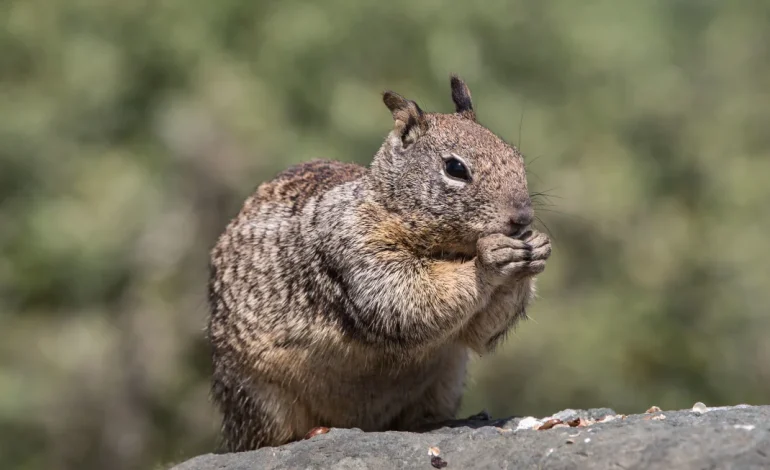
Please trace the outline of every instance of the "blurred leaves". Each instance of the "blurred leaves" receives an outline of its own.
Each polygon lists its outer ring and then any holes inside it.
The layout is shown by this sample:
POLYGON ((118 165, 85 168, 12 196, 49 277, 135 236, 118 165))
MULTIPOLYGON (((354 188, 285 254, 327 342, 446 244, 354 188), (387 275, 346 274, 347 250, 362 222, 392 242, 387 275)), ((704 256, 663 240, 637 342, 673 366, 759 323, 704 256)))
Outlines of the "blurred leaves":
POLYGON ((497 354, 474 361, 464 414, 486 407, 495 414, 547 414, 567 407, 610 406, 621 412, 686 407, 699 400, 713 405, 766 402, 770 389, 769 251, 770 99, 770 4, 758 1, 550 2, 499 0, 482 5, 424 2, 190 1, 136 2, 8 0, 0 6, 0 225, 0 457, 5 468, 151 468, 214 449, 217 417, 207 400, 208 353, 203 336, 208 249, 253 187, 293 163, 320 157, 368 163, 391 124, 378 94, 387 87, 418 101, 423 109, 450 112, 448 74, 456 71, 469 82, 480 121, 525 152, 532 190, 541 192, 539 214, 556 246, 530 316, 497 354))

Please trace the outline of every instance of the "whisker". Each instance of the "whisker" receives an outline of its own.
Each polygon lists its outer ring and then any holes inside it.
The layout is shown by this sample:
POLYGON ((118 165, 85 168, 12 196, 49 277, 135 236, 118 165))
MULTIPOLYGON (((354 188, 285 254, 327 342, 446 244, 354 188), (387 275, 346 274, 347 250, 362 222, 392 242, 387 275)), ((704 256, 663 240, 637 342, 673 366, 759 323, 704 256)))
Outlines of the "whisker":
POLYGON ((549 200, 550 198, 563 199, 563 197, 538 193, 533 193, 535 194, 530 194, 530 199, 537 198, 541 198, 547 201, 547 202, 551 202, 549 200))
POLYGON ((562 216, 568 217, 589 224, 593 224, 593 221, 584 217, 577 215, 551 209, 547 209, 539 208, 538 211, 542 212, 546 212, 558 214, 562 216))
POLYGON ((535 205, 555 206, 556 204, 546 198, 537 197, 533 197, 532 199, 531 197, 531 202, 535 205))
POLYGON ((559 189, 559 187, 553 187, 555 188, 546 189, 548 190, 540 191, 539 191, 535 193, 547 194, 557 189, 559 189))
POLYGON ((541 154, 539 155, 530 161, 525 163, 527 166, 531 165, 533 163, 543 156, 543 154, 541 154))
POLYGON ((530 175, 534 176, 538 181, 543 182, 545 181, 537 175, 537 174, 530 170, 527 170, 527 174, 530 175))

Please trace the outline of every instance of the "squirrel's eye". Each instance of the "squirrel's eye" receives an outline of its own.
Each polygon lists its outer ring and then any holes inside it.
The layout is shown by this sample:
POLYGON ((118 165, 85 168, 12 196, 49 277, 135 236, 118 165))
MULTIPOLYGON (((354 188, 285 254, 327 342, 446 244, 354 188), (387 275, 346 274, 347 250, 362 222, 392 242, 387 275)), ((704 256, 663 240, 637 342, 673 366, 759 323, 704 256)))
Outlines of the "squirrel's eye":
POLYGON ((464 163, 459 160, 455 158, 451 158, 445 161, 445 170, 447 175, 454 178, 466 181, 470 181, 470 175, 464 163))

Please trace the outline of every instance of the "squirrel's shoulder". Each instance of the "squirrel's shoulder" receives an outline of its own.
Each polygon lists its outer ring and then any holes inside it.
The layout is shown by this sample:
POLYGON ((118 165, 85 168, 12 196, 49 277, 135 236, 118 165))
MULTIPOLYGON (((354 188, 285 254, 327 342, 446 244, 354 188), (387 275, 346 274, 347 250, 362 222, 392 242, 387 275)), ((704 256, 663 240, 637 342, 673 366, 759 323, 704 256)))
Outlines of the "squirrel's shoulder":
POLYGON ((290 205, 296 210, 301 210, 304 206, 308 199, 319 196, 333 188, 342 184, 357 180, 364 176, 368 170, 363 166, 357 164, 326 160, 313 160, 295 165, 279 173, 272 179, 260 185, 255 194, 256 202, 267 202, 284 203, 290 205))

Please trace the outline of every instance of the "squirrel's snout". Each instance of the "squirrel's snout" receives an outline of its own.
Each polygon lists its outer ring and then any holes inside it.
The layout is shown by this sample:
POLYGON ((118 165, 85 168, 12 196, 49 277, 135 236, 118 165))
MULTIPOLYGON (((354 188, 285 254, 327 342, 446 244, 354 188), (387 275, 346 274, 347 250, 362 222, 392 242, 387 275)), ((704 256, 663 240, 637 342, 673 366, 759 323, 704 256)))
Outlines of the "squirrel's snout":
POLYGON ((530 205, 515 210, 510 216, 508 222, 509 224, 510 236, 516 237, 525 231, 532 222, 534 218, 534 212, 530 205))

